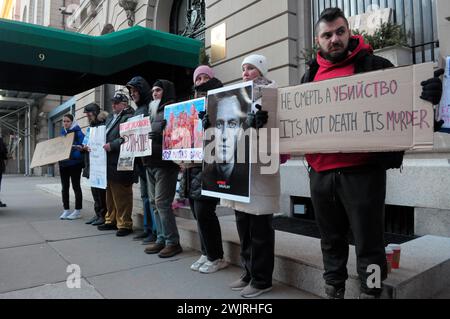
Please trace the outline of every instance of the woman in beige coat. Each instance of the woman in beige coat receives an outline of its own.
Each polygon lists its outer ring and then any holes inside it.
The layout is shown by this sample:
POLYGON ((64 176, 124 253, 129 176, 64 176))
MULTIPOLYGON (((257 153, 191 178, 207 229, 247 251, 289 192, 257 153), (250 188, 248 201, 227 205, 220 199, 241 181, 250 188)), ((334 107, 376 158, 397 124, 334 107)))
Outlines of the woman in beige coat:
MULTIPOLYGON (((237 227, 241 245, 241 258, 244 269, 243 274, 240 279, 229 285, 234 291, 241 291, 241 296, 248 298, 256 297, 272 289, 272 275, 274 267, 274 246, 275 236, 272 224, 273 214, 279 211, 280 180, 279 169, 272 175, 261 175, 261 164, 252 164, 251 171, 250 202, 249 204, 226 200, 222 200, 222 205, 235 210, 237 227)), ((242 61, 243 81, 254 81, 254 100, 251 117, 255 118, 257 125, 252 126, 258 130, 267 123, 268 113, 261 108, 262 88, 276 88, 276 84, 266 78, 268 67, 266 57, 259 55, 250 55, 242 61)))

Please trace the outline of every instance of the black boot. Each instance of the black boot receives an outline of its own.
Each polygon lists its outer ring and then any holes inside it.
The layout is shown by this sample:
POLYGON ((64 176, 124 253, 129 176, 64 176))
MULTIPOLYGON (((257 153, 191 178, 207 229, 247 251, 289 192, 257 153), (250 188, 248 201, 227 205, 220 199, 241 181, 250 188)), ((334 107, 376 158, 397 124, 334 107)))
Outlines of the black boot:
POLYGON ((97 229, 101 231, 117 230, 118 229, 116 225, 114 224, 104 224, 97 227, 97 229))
POLYGON ((328 299, 344 299, 345 293, 345 287, 337 287, 330 285, 326 284, 325 287, 325 292, 328 299))
POLYGON ((133 231, 132 229, 127 229, 123 228, 119 229, 116 233, 116 236, 119 237, 124 237, 129 235, 134 232, 133 231))

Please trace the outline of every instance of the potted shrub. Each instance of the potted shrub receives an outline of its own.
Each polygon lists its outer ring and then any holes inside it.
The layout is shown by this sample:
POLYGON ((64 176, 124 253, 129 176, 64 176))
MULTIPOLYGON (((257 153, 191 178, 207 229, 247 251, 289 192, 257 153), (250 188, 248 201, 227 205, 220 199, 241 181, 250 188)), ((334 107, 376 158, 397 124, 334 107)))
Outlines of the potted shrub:
POLYGON ((401 26, 390 23, 383 23, 374 33, 373 35, 370 35, 365 32, 354 31, 353 33, 362 35, 368 43, 370 43, 375 51, 375 54, 383 57, 391 61, 396 66, 408 65, 412 64, 412 51, 408 46, 407 35, 401 26))

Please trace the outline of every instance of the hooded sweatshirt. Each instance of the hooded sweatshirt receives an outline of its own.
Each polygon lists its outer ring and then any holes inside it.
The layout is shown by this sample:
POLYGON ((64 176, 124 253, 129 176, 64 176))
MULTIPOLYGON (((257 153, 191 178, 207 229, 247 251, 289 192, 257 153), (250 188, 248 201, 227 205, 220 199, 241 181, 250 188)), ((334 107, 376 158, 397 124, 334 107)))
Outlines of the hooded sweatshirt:
POLYGON ((160 133, 160 136, 152 140, 152 155, 148 157, 142 159, 144 166, 156 168, 179 167, 174 162, 170 161, 163 161, 162 158, 162 123, 164 119, 164 110, 166 106, 172 104, 176 102, 175 88, 173 83, 169 81, 165 80, 157 80, 153 86, 157 86, 163 88, 163 95, 160 101, 152 111, 155 100, 150 103, 149 113, 152 128, 152 132, 160 133))
MULTIPOLYGON (((365 43, 363 37, 359 36, 353 36, 350 41, 349 45, 350 53, 346 59, 338 63, 334 63, 322 57, 319 52, 317 56, 317 61, 319 65, 319 69, 314 79, 315 82, 341 77, 351 76, 355 74, 355 68, 354 63, 355 59, 360 52, 364 50, 371 54, 374 52, 371 46, 365 43)), ((308 154, 305 156, 308 163, 316 172, 322 172, 335 169, 345 168, 366 165, 371 161, 373 154, 365 153, 339 153, 335 154, 308 154)))
MULTIPOLYGON (((66 136, 71 133, 75 133, 74 139, 72 145, 82 145, 82 143, 84 139, 84 135, 79 125, 74 121, 71 127, 67 130, 63 127, 61 130, 61 136, 66 136)), ((84 163, 82 155, 80 151, 74 148, 73 147, 69 159, 62 161, 59 162, 60 166, 63 167, 67 167, 79 165, 84 163)))
POLYGON ((136 116, 143 115, 144 117, 148 116, 148 106, 151 100, 151 90, 150 86, 146 80, 142 77, 140 76, 136 76, 125 85, 129 88, 132 87, 134 88, 139 92, 140 98, 138 102, 136 102, 137 109, 135 112, 134 116, 136 116))

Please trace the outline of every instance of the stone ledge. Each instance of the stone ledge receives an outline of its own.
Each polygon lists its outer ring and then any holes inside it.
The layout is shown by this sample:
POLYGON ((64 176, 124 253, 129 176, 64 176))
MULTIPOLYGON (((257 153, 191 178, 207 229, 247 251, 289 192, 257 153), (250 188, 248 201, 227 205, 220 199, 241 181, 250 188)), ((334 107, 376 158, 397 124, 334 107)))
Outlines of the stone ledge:
MULTIPOLYGON (((402 252, 401 269, 393 272, 385 282, 386 290, 386 298, 402 299, 411 298, 431 298, 450 285, 450 238, 431 236, 425 236, 402 245, 402 252)), ((290 286, 324 297, 322 276, 323 270, 322 258, 319 239, 278 231, 276 230, 274 279, 290 286)), ((231 210, 219 206, 218 213, 226 216, 220 217, 225 258, 235 265, 240 265, 240 245, 235 223, 235 217, 231 210)), ((197 227, 195 220, 177 217, 177 223, 183 245, 200 251, 197 227)), ((356 271, 356 259, 353 246, 350 248, 348 267, 349 277, 346 294, 346 298, 357 298, 359 284, 356 271)), ((61 184, 45 184, 36 186, 42 190, 60 197, 61 184)), ((189 208, 185 208, 175 212, 179 215, 192 218, 189 208)), ((90 193, 84 192, 86 201, 93 201, 90 193)), ((134 220, 143 214, 133 213, 134 220)))
MULTIPOLYGON (((414 298, 431 298, 450 284, 450 238, 426 236, 402 245, 402 252, 401 269, 393 271, 384 283, 386 287, 384 298, 401 299, 414 298)), ((275 252, 275 266, 273 279, 283 283, 325 298, 323 291, 323 265, 319 239, 312 238, 288 233, 276 231, 275 252)), ((233 215, 220 218, 225 255, 225 258, 235 265, 240 265, 239 248, 239 240, 233 215)), ((196 224, 194 221, 178 218, 177 222, 183 245, 199 250, 200 248, 196 224)), ((350 250, 348 266, 349 278, 346 291, 346 298, 357 298, 359 291, 359 282, 356 271, 356 258, 353 245, 350 250)))

